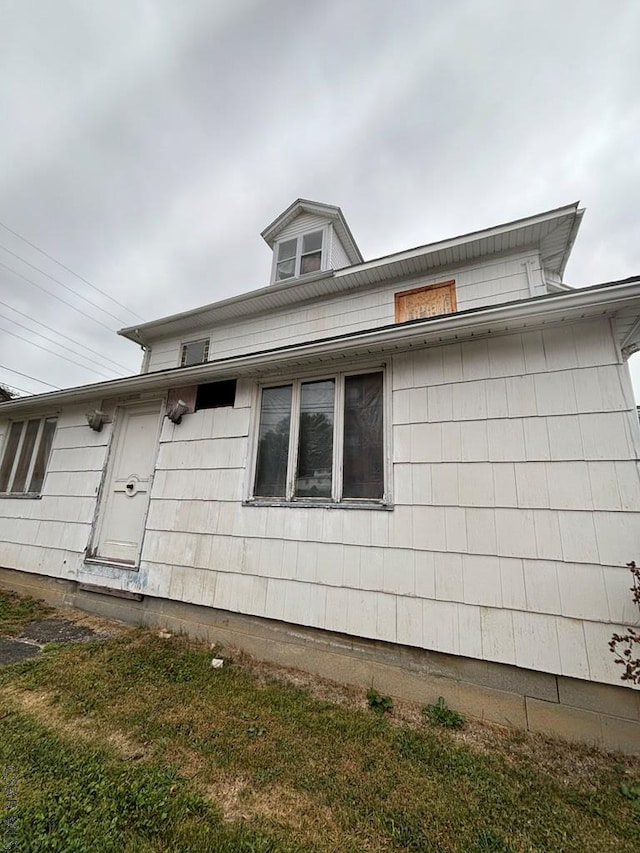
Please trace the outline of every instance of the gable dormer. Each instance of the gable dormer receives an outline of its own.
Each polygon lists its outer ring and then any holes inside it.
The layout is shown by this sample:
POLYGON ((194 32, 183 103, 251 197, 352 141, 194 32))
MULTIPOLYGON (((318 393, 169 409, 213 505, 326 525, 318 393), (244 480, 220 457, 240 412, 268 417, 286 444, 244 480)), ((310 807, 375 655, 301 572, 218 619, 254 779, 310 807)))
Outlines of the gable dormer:
POLYGON ((271 283, 277 283, 324 271, 333 270, 363 262, 363 258, 339 207, 298 198, 262 232, 262 236, 273 251, 271 283))

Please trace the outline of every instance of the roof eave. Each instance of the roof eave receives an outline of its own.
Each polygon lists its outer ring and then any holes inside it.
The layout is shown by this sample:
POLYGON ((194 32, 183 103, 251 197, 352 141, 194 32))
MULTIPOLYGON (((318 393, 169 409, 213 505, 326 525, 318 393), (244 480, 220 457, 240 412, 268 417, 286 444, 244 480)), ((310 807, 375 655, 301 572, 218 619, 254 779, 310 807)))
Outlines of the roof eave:
POLYGON ((373 356, 378 353, 403 351, 412 347, 434 345, 491 334, 506 333, 516 323, 528 328, 596 315, 610 315, 629 306, 640 312, 640 277, 554 294, 430 318, 385 326, 363 332, 353 332, 325 339, 212 361, 187 368, 177 368, 33 396, 0 403, 0 417, 18 411, 54 409, 64 404, 74 404, 117 397, 135 392, 158 391, 234 376, 253 375, 278 367, 314 365, 320 361, 335 358, 373 356))

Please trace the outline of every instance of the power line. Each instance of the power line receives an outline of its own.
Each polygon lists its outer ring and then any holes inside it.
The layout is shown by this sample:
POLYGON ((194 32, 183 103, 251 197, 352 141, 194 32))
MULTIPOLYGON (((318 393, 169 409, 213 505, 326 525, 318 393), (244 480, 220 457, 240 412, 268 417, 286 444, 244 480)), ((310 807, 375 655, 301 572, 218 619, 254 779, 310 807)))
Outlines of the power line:
POLYGON ((47 258, 57 264, 62 268, 69 272, 97 292, 109 299, 130 314, 138 319, 143 320, 138 314, 99 288, 51 255, 5 224, 0 221, 0 226, 10 233, 15 236, 47 258))
POLYGON ((34 381, 40 384, 46 385, 51 388, 55 390, 61 390, 59 387, 35 378, 29 375, 20 372, 10 368, 4 365, 0 364, 0 369, 8 371, 15 374, 34 381))
POLYGON ((29 340, 25 337, 0 326, 0 330, 3 332, 26 342, 32 346, 66 361, 80 367, 85 370, 107 378, 112 380, 113 376, 100 370, 88 367, 77 361, 71 359, 48 348, 29 340))
POLYGON ((93 302, 58 279, 25 259, 2 244, 0 244, 0 248, 34 270, 53 281, 79 298, 88 304, 111 317, 120 323, 126 323, 128 322, 93 302))
MULTIPOLYGON (((36 331, 31 328, 8 317, 0 312, 0 317, 27 331, 48 341, 74 355, 83 358, 90 363, 102 367, 106 366, 102 362, 98 362, 59 343, 52 338, 36 331)), ((127 375, 118 371, 122 376, 127 375)), ((9 334, 13 334, 7 330, 6 330, 9 334)), ((23 340, 27 340, 25 337, 23 340)), ((54 352, 53 354, 58 354, 54 352)))
POLYGON ((0 266, 22 279, 43 292, 47 295, 66 305, 86 318, 94 322, 111 333, 113 333, 113 329, 85 312, 82 311, 75 306, 63 299, 17 271, 3 263, 0 261, 0 266))
MULTIPOLYGON (((89 347, 82 342, 70 337, 59 331, 47 325, 10 305, 0 299, 0 304, 23 317, 43 327, 57 335, 75 344, 81 348, 98 356, 102 359, 108 361, 127 372, 127 376, 131 372, 126 366, 117 362, 100 352, 89 347)), ((15 320, 5 317, 5 318, 18 325, 15 320)), ((64 346, 59 344, 51 339, 57 346, 64 346)), ((40 333, 36 333, 43 337, 40 333)))

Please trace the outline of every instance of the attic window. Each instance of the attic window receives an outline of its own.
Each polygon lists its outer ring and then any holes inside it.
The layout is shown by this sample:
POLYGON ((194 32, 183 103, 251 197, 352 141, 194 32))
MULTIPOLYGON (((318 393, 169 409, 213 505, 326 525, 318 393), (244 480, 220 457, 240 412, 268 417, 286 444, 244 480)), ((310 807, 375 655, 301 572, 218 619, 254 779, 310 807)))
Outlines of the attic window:
POLYGON ((298 237, 280 242, 277 246, 277 259, 275 273, 275 281, 284 280, 320 270, 322 266, 323 230, 303 234, 298 237))
POLYGON ((236 379, 198 385, 196 398, 195 411, 228 406, 233 406, 235 402, 236 388, 236 379))
POLYGON ((181 349, 180 366, 183 367, 202 363, 207 361, 209 349, 209 339, 201 339, 203 340, 192 341, 184 343, 181 349))

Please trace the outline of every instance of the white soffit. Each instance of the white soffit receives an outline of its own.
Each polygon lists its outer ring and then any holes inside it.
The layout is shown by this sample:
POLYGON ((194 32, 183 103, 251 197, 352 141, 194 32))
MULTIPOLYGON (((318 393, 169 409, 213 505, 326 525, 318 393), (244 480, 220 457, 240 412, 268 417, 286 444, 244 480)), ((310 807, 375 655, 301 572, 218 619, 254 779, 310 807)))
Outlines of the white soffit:
MULTIPOLYGON (((506 224, 393 254, 337 270, 316 273, 272 285, 221 301, 147 323, 121 329, 119 334, 142 345, 171 334, 181 334, 252 316, 394 279, 399 279, 463 265, 490 256, 536 249, 540 251, 544 267, 560 276, 564 269, 584 211, 576 203, 506 224)), ((300 205, 314 205, 336 211, 340 208, 299 200, 270 225, 265 233, 285 227, 281 218, 298 215, 300 205)))
POLYGON ((374 360, 402 351, 524 330, 529 330, 592 318, 615 317, 621 320, 618 336, 626 335, 631 343, 635 343, 635 334, 640 316, 640 277, 562 293, 550 294, 513 302, 381 327, 273 349, 215 360, 186 368, 175 368, 0 403, 0 417, 18 411, 22 414, 32 411, 54 411, 62 405, 73 405, 137 394, 163 393, 169 388, 240 377, 261 377, 277 371, 311 370, 319 364, 367 359, 374 360))

